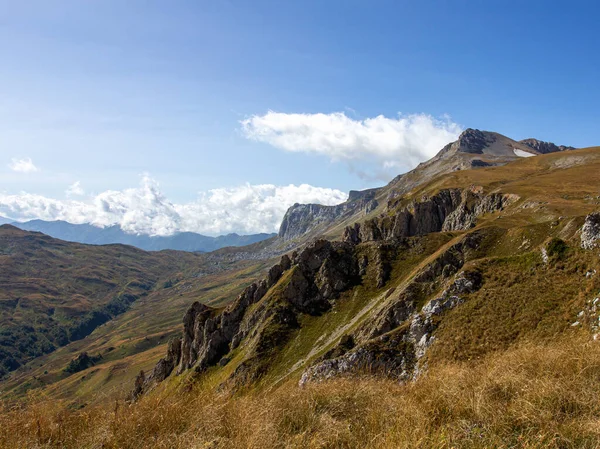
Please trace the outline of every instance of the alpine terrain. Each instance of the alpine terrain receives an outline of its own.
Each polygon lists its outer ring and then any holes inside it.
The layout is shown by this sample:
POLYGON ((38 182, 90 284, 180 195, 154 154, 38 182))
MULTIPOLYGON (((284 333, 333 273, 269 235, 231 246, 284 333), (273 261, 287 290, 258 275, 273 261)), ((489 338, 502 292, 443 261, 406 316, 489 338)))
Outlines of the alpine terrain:
POLYGON ((68 242, 8 225, 0 226, 0 391, 4 406, 0 419, 0 447, 126 448, 175 447, 424 447, 598 447, 600 425, 600 147, 578 149, 532 139, 516 141, 497 133, 468 129, 431 159, 380 188, 350 192, 348 201, 336 206, 297 203, 286 212, 277 236, 237 248, 230 247, 202 254, 173 251, 148 252, 123 245, 99 246, 68 242))

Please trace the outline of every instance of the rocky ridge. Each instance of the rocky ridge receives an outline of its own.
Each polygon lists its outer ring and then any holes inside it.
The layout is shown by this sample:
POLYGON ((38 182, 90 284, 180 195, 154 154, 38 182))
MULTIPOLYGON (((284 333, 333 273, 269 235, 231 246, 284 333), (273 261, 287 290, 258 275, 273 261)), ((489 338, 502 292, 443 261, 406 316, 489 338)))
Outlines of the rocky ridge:
MULTIPOLYGON (((442 292, 440 296, 433 299, 417 310, 418 292, 422 287, 411 284, 394 300, 384 307, 358 331, 356 336, 346 336, 346 342, 350 339, 353 343, 352 347, 327 354, 309 368, 305 370, 299 382, 301 387, 309 382, 325 380, 342 375, 358 375, 364 373, 381 373, 405 381, 415 379, 424 368, 421 362, 435 338, 432 334, 438 325, 434 318, 464 302, 463 297, 456 295, 474 293, 481 285, 481 275, 477 272, 463 272, 456 275, 449 287, 442 292)), ((458 263, 451 268, 456 269, 463 264, 463 260, 457 259, 458 263)), ((462 245, 454 250, 463 251, 462 245)))
POLYGON ((371 189, 362 192, 356 191, 350 191, 349 196, 347 201, 339 205, 333 206, 325 206, 317 204, 295 204, 289 208, 284 217, 281 224, 278 236, 285 241, 291 240, 299 237, 324 224, 330 223, 341 217, 348 215, 355 215, 358 211, 362 211, 367 214, 376 209, 379 204, 375 198, 378 189, 371 189))
POLYGON ((297 327, 297 313, 320 314, 328 310, 340 291, 344 290, 357 281, 358 266, 350 243, 317 240, 299 252, 294 252, 291 257, 284 255, 279 263, 271 267, 266 278, 252 284, 243 291, 233 303, 220 312, 197 302, 190 307, 183 319, 184 329, 182 337, 171 341, 166 356, 160 360, 149 375, 140 372, 133 395, 137 396, 157 382, 161 382, 174 371, 178 374, 192 368, 198 373, 218 363, 223 365, 228 362, 226 355, 237 348, 244 339, 255 340, 255 355, 258 356, 284 341, 287 331, 297 327), (276 292, 272 290, 268 301, 261 301, 278 283, 285 274, 287 282, 276 292))
POLYGON ((574 150, 575 148, 570 146, 558 145, 553 144, 555 143, 541 141, 533 138, 529 138, 520 141, 520 143, 526 145, 537 152, 541 154, 546 154, 556 152, 574 150))
POLYGON ((497 133, 468 128, 455 141, 445 146, 436 156, 407 173, 397 176, 387 186, 361 192, 351 191, 347 201, 337 206, 326 206, 314 204, 296 204, 287 210, 279 232, 279 240, 286 241, 294 240, 299 241, 316 236, 335 223, 347 222, 352 223, 377 212, 382 212, 390 200, 400 198, 413 189, 439 175, 456 171, 503 165, 520 158, 514 151, 518 150, 537 155, 572 150, 576 148, 533 139, 517 141, 497 133))
MULTIPOLYGON (((290 256, 284 255, 279 263, 269 270, 267 277, 248 286, 231 305, 220 311, 195 302, 185 315, 183 336, 170 342, 167 354, 148 375, 140 373, 132 396, 137 396, 168 377, 173 372, 180 374, 190 369, 201 373, 211 366, 229 364, 237 348, 243 345, 246 351, 245 360, 237 366, 232 377, 246 383, 258 378, 268 369, 269 355, 284 344, 293 330, 298 328, 301 314, 316 315, 327 313, 341 293, 361 283, 368 270, 374 273, 377 288, 383 288, 388 282, 391 253, 402 250, 406 238, 435 232, 471 229, 480 214, 501 209, 517 199, 513 196, 496 193, 488 195, 474 189, 450 189, 422 198, 396 210, 393 215, 386 214, 370 221, 347 228, 342 241, 316 240, 290 256)), ((418 364, 432 340, 431 333, 435 328, 433 317, 461 303, 460 294, 477 287, 478 282, 475 274, 467 272, 455 276, 466 260, 466 254, 477 247, 479 240, 476 233, 468 235, 425 266, 403 290, 389 293, 381 306, 372 312, 368 320, 350 335, 346 335, 336 349, 305 372, 302 383, 366 368, 381 370, 402 379, 413 376, 420 369, 418 364), (454 279, 444 291, 426 304, 421 299, 431 295, 450 279, 454 279)))
MULTIPOLYGON (((516 195, 496 193, 485 195, 476 188, 466 190, 456 189, 444 190, 431 197, 423 197, 418 201, 414 201, 391 215, 383 215, 354 225, 345 229, 342 239, 356 244, 368 241, 387 240, 443 231, 467 230, 474 227, 477 219, 480 215, 502 209, 506 206, 518 200, 516 195)), ((387 208, 394 209, 394 203, 390 203, 387 208)))

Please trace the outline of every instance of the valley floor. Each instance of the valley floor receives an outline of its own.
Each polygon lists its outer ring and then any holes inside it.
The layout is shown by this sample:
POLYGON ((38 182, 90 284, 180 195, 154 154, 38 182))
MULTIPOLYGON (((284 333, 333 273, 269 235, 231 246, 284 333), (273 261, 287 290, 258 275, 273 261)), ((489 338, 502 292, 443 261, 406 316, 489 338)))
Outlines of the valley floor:
POLYGON ((253 391, 232 395, 202 386, 201 382, 187 383, 154 392, 132 405, 123 402, 77 410, 61 409, 55 401, 32 400, 29 404, 9 407, 6 403, 0 417, 0 448, 368 448, 600 448, 600 345, 585 338, 572 338, 542 345, 528 344, 489 355, 478 361, 445 364, 433 367, 418 381, 404 385, 381 379, 344 379, 301 387, 291 382, 269 391, 253 391), (182 390, 173 395, 173 387, 182 390))

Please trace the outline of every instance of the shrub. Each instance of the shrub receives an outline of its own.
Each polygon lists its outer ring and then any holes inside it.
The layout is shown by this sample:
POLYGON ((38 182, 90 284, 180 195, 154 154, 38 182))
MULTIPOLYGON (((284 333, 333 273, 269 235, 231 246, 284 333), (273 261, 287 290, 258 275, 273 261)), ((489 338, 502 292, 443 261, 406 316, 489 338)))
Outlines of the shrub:
POLYGON ((551 239, 547 246, 547 252, 550 257, 554 257, 560 259, 562 259, 565 253, 568 248, 566 242, 559 238, 556 237, 551 239))

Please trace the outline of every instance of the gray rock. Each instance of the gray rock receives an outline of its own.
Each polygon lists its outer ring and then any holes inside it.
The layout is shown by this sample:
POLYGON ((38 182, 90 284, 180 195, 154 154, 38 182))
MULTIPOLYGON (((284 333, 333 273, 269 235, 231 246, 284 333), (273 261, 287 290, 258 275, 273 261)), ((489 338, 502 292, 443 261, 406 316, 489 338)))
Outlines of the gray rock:
POLYGON ((158 361, 151 373, 147 377, 142 370, 135 379, 134 389, 130 394, 130 399, 135 401, 141 395, 153 387, 157 383, 161 382, 171 374, 179 362, 181 355, 181 338, 176 338, 169 342, 166 356, 158 361))
POLYGON ((380 374, 393 377, 402 380, 406 380, 410 378, 411 367, 414 363, 414 355, 411 348, 404 344, 405 335, 401 332, 387 334, 357 347, 336 358, 323 360, 304 371, 299 382, 299 386, 303 386, 310 382, 318 382, 345 375, 370 374, 380 374))
POLYGON ((594 212, 596 213, 589 214, 586 218, 584 224, 581 229, 581 244, 582 248, 587 249, 591 249, 595 248, 599 246, 600 234, 600 212, 594 212))
POLYGON ((470 236, 452 247, 434 261, 403 290, 395 297, 387 296, 389 302, 364 324, 352 340, 352 345, 345 346, 341 343, 305 370, 299 383, 302 386, 309 382, 319 381, 346 374, 358 374, 362 372, 375 370, 403 381, 414 379, 419 376, 424 369, 422 360, 435 338, 433 334, 439 323, 434 317, 439 316, 463 303, 464 299, 457 295, 473 293, 482 286, 482 277, 480 271, 466 270, 456 275, 439 297, 430 300, 416 313, 415 308, 429 284, 442 276, 443 269, 451 260, 455 267, 460 267, 463 263, 464 252, 475 246, 478 238, 470 236))
MULTIPOLYGON (((472 129, 466 129, 455 142, 450 143, 440 150, 436 156, 407 173, 397 176, 386 187, 359 192, 351 191, 347 201, 337 206, 325 206, 313 204, 304 205, 296 204, 287 211, 279 231, 279 237, 285 241, 295 239, 308 234, 316 234, 335 222, 344 220, 355 221, 374 211, 385 197, 388 202, 388 208, 416 187, 431 180, 436 176, 460 170, 502 165, 518 159, 515 149, 535 154, 542 154, 575 149, 568 146, 561 146, 533 139, 527 139, 519 142, 497 133, 472 129)), ((467 213, 458 224, 456 222, 453 229, 467 229, 471 222, 467 213), (457 227, 460 223, 462 227, 457 227)))
POLYGON ((529 138, 520 141, 520 143, 524 144, 542 154, 572 150, 576 149, 570 146, 558 145, 553 144, 555 143, 541 141, 533 138, 529 138))
MULTIPOLYGON (((177 374, 193 368, 199 373, 216 364, 223 365, 229 362, 228 353, 248 337, 256 337, 255 354, 266 354, 274 347, 283 342, 285 330, 298 327, 296 313, 320 314, 331 307, 331 302, 343 291, 357 282, 359 269, 354 245, 341 242, 330 242, 326 240, 316 240, 299 252, 295 252, 291 258, 286 255, 268 271, 267 278, 251 284, 220 315, 213 309, 198 302, 193 303, 184 316, 183 321, 184 326, 182 338, 173 341, 169 346, 166 357, 160 360, 150 375, 139 378, 132 393, 136 397, 152 385, 165 379, 176 369, 177 374), (288 270, 292 270, 279 298, 285 300, 285 304, 259 302, 288 270), (275 334, 263 331, 261 325, 269 319, 279 331, 275 334), (259 303, 249 314, 249 306, 259 303)), ((243 367, 239 367, 239 374, 249 379, 258 376, 262 369, 247 362, 243 367)))
POLYGON ((508 195, 496 193, 487 195, 469 190, 451 189, 446 189, 430 197, 425 197, 408 205, 391 216, 386 214, 345 228, 342 240, 354 244, 371 241, 391 240, 443 231, 467 230, 475 226, 477 218, 483 214, 501 210, 518 199, 517 195, 508 195))
POLYGON ((285 241, 294 239, 312 231, 322 225, 326 225, 338 219, 356 214, 362 211, 369 213, 379 206, 377 202, 374 198, 379 189, 370 189, 363 191, 351 191, 348 200, 341 204, 333 206, 327 206, 316 204, 295 204, 288 209, 282 221, 279 232, 279 237, 285 241))

